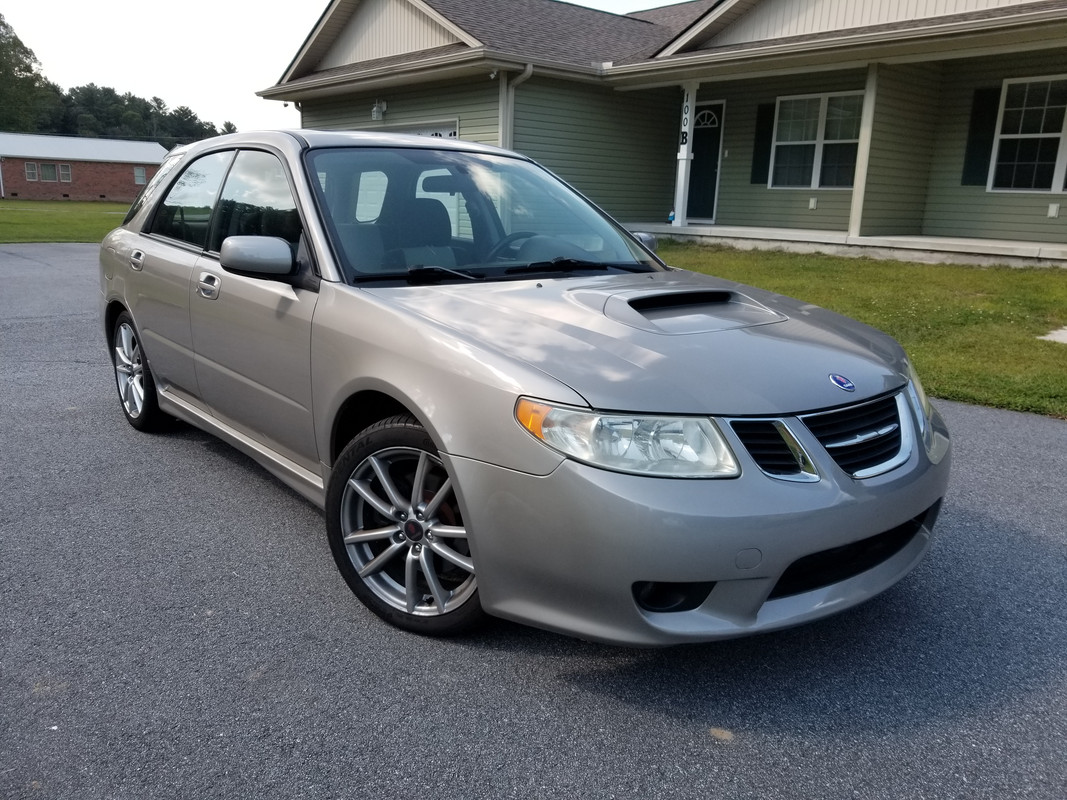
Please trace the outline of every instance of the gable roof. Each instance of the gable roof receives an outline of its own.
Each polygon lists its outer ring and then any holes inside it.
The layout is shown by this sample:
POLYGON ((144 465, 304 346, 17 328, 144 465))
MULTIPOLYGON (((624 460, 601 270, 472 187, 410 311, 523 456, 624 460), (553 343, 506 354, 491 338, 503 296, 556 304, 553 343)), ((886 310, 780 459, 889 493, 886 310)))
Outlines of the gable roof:
POLYGON ((1029 49, 1067 44, 1067 0, 931 0, 918 6, 889 2, 865 4, 849 0, 692 0, 624 15, 603 12, 555 0, 333 0, 278 84, 257 94, 265 97, 299 100, 313 95, 473 76, 480 71, 520 70, 531 64, 541 74, 634 87, 705 78, 708 69, 736 71, 744 64, 774 63, 774 68, 790 70, 842 62, 861 64, 876 58, 902 58, 938 52, 960 56, 988 48, 1029 49), (401 35, 381 22, 386 13, 404 17, 418 32, 401 35), (375 55, 369 45, 382 38, 392 39, 393 50, 375 55))
POLYGON ((897 2, 857 3, 853 0, 821 0, 817 3, 800 0, 721 0, 700 19, 683 31, 656 54, 661 57, 690 53, 719 46, 755 45, 769 33, 771 37, 848 35, 850 31, 867 28, 876 28, 905 30, 939 26, 946 22, 1016 17, 1050 7, 1062 9, 1064 5, 1060 0, 961 0, 954 2, 901 3, 897 2))
MULTIPOLYGON (((381 59, 406 55, 413 63, 430 51, 453 44, 460 46, 454 52, 481 53, 485 57, 504 56, 514 61, 529 61, 588 69, 616 59, 649 55, 666 43, 675 29, 635 15, 623 16, 555 0, 392 0, 391 6, 404 6, 421 15, 421 23, 426 26, 439 26, 452 35, 450 43, 437 39, 435 47, 403 53, 382 54, 381 59)), ((311 75, 344 66, 327 62, 331 49, 344 34, 347 27, 366 8, 371 6, 373 0, 332 0, 279 81, 279 85, 298 82, 311 75)), ((703 6, 721 0, 696 0, 683 6, 703 6)), ((673 19, 679 16, 673 9, 668 16, 673 19)))
POLYGON ((143 164, 160 164, 168 152, 162 145, 152 142, 14 133, 0 133, 0 156, 18 158, 77 161, 143 164))

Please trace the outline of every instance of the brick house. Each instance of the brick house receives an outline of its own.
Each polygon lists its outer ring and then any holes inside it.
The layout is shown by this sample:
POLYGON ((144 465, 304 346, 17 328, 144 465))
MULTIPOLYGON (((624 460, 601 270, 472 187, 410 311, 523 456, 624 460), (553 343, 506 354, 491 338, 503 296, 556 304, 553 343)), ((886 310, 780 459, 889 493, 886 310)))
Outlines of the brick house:
POLYGON ((9 198, 40 200, 103 200, 131 202, 145 183, 154 175, 167 151, 159 143, 133 141, 11 133, 0 133, 0 199, 9 198))

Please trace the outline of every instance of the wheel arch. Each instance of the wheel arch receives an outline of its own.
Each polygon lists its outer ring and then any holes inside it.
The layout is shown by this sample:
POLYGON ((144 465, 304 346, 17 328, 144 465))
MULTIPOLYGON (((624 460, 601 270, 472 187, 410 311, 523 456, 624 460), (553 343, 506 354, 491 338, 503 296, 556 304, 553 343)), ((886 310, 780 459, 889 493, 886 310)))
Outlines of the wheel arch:
POLYGON ((384 419, 401 414, 408 414, 419 420, 425 426, 425 421, 422 416, 398 399, 382 391, 373 389, 364 389, 349 396, 340 406, 334 418, 330 438, 329 453, 330 465, 334 464, 348 443, 368 427, 384 419))
POLYGON ((130 313, 128 308, 119 300, 113 299, 106 304, 104 312, 104 330, 110 346, 110 338, 118 317, 121 313, 125 312, 130 313))

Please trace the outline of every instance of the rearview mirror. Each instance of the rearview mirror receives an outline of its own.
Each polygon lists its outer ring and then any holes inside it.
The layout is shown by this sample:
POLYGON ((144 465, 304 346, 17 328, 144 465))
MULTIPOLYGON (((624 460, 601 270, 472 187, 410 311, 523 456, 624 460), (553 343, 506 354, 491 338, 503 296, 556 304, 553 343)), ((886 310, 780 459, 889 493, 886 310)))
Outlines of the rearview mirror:
POLYGON ((653 234, 645 232, 633 232, 633 236, 643 245, 652 252, 656 252, 658 245, 657 239, 653 234))

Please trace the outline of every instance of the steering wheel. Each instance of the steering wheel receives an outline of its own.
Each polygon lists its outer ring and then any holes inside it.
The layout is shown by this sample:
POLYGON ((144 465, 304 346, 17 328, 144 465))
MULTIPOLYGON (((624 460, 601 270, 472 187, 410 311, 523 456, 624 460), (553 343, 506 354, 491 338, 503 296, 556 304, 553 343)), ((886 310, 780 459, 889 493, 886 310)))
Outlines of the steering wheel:
POLYGON ((506 236, 497 242, 491 249, 487 255, 485 261, 490 262, 497 260, 507 248, 508 248, 515 242, 524 239, 533 237, 539 235, 535 232, 529 231, 517 231, 506 236))

